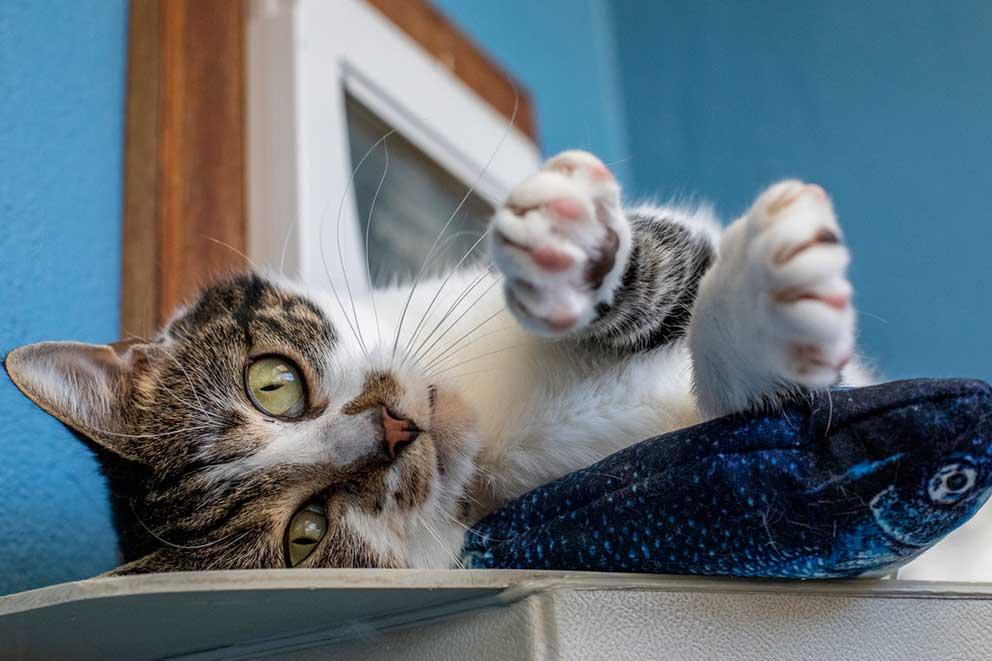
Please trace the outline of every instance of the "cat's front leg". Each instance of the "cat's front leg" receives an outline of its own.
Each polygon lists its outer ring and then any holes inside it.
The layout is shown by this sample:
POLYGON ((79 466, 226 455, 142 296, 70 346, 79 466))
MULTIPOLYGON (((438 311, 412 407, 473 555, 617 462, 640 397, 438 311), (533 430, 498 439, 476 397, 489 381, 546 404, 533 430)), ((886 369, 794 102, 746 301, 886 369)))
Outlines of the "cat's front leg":
POLYGON ((495 265, 504 274, 507 305, 521 325, 539 335, 568 339, 581 343, 586 349, 615 358, 651 351, 680 341, 684 335, 700 279, 713 260, 718 226, 706 208, 641 207, 626 211, 621 207, 619 186, 605 165, 588 152, 567 151, 549 160, 541 171, 519 185, 493 219, 491 250, 495 265))
POLYGON ((854 350, 855 312, 851 304, 852 288, 846 276, 849 255, 829 197, 820 186, 796 181, 786 181, 776 184, 760 195, 747 214, 728 227, 721 240, 717 262, 702 280, 689 332, 697 397, 703 413, 710 417, 776 403, 781 397, 805 389, 825 388, 837 383, 854 350))

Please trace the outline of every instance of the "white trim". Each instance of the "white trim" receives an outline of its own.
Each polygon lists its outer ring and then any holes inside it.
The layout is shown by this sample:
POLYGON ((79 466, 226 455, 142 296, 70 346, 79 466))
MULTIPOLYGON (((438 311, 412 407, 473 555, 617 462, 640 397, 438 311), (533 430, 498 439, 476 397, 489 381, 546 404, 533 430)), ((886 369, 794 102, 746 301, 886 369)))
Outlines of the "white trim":
POLYGON ((453 175, 469 184, 477 181, 476 194, 496 206, 511 187, 539 166, 540 155, 533 142, 399 29, 362 0, 251 0, 248 31, 248 252, 257 265, 279 269, 286 235, 295 221, 286 251, 285 272, 313 285, 326 285, 328 273, 339 294, 344 295, 343 263, 353 293, 367 290, 360 228, 350 183, 351 169, 344 98, 347 91, 453 175), (324 250, 328 267, 325 272, 319 241, 322 224, 324 250))

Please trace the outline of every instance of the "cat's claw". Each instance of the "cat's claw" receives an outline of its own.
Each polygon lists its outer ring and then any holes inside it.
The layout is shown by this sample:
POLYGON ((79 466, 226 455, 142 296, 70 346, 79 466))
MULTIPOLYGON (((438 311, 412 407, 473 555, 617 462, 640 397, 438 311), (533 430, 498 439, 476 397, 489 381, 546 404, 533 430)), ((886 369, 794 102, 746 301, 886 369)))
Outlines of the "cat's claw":
POLYGON ((619 187, 609 169, 595 157, 583 151, 567 151, 547 161, 542 170, 516 187, 493 219, 491 250, 494 263, 505 276, 504 286, 508 307, 523 326, 538 334, 549 336, 563 335, 583 327, 595 318, 597 305, 611 301, 630 250, 631 232, 620 205, 619 187))

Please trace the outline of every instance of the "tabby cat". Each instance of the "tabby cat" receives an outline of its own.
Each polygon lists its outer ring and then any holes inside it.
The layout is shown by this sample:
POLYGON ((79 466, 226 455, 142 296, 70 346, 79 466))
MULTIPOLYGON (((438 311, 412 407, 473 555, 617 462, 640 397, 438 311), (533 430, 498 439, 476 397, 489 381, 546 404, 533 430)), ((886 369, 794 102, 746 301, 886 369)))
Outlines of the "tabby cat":
POLYGON ((866 377, 851 362, 856 322, 846 272, 849 256, 825 190, 796 180, 777 183, 761 194, 747 213, 722 232, 707 208, 621 207, 619 186, 607 166, 586 152, 562 152, 515 189, 490 223, 491 263, 384 290, 354 302, 269 274, 250 272, 216 283, 175 314, 155 338, 98 345, 52 341, 21 347, 8 354, 5 367, 24 394, 85 437, 104 460, 124 562, 114 573, 262 567, 456 567, 466 526, 501 503, 642 439, 735 411, 770 406, 806 391, 866 377))

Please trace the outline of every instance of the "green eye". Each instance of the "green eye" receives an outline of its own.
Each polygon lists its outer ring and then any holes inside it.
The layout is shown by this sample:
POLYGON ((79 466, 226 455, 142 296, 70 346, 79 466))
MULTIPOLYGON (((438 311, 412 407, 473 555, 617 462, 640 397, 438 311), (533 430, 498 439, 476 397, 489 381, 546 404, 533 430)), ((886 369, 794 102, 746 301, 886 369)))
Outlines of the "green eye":
POLYGON ((323 506, 317 503, 310 503, 294 515, 285 534, 285 543, 290 567, 294 567, 307 558, 323 537, 327 530, 327 523, 326 512, 323 506))
POLYGON ((248 366, 246 374, 246 389, 254 405, 264 413, 277 416, 296 417, 303 413, 306 407, 305 389, 303 380, 298 369, 288 360, 274 356, 267 356, 254 361, 248 366))

